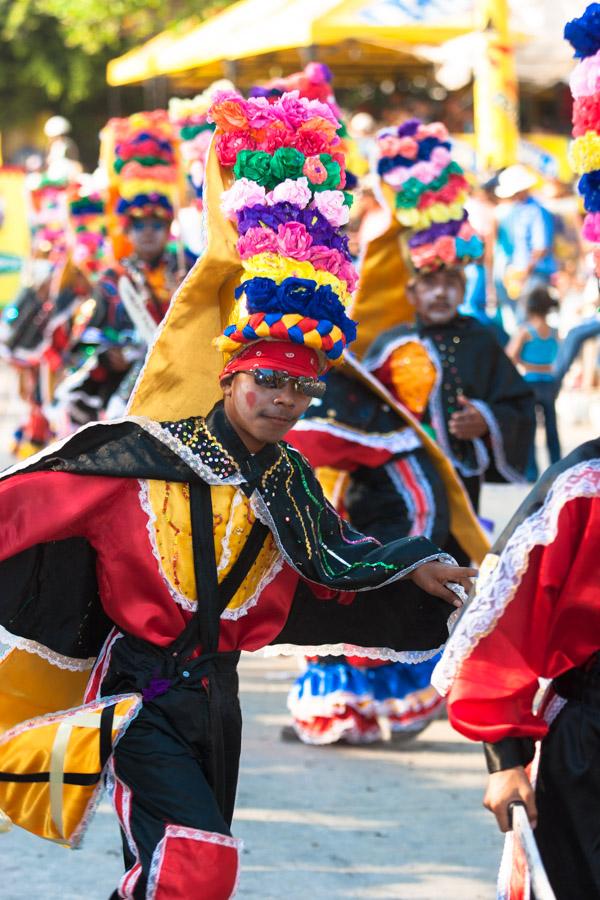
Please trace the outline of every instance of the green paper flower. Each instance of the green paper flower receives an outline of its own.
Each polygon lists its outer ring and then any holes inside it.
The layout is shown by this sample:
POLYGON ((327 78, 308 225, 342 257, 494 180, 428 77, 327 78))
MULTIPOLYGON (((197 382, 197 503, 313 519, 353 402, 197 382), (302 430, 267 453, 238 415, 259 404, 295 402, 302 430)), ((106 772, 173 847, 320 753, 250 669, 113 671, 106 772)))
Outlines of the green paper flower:
POLYGON ((289 178, 294 180, 301 177, 305 159, 304 154, 292 147, 284 147, 276 150, 271 159, 270 169, 271 175, 271 186, 273 187, 289 178))
POLYGON ((271 187, 271 156, 267 153, 262 151, 243 150, 239 152, 234 168, 234 173, 237 178, 245 177, 261 185, 267 189, 271 187))

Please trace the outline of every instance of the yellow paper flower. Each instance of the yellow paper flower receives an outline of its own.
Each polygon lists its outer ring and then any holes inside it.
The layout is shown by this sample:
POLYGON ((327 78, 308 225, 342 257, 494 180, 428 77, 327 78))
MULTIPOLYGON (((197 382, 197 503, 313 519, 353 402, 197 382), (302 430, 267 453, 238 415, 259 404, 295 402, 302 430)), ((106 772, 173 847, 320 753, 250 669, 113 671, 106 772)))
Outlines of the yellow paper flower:
POLYGON ((582 136, 577 138, 571 143, 569 151, 569 160, 572 167, 577 174, 584 174, 595 170, 600 169, 600 137, 595 130, 588 132, 582 136))
POLYGON ((246 273, 243 280, 254 277, 262 277, 271 278, 279 284, 288 277, 296 277, 314 280, 318 286, 329 285, 346 307, 350 303, 351 296, 346 282, 331 273, 315 269, 311 262, 294 260, 272 253, 261 253, 242 261, 242 265, 246 273))

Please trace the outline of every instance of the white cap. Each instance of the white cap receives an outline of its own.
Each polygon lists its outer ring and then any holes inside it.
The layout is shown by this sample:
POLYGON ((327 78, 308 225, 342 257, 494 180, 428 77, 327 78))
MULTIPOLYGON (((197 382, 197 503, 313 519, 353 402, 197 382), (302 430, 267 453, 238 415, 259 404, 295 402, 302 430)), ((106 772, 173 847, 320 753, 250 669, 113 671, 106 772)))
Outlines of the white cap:
POLYGON ((521 192, 529 189, 535 185, 537 178, 535 174, 525 166, 520 164, 516 164, 508 167, 502 171, 498 177, 498 185, 495 191, 496 196, 501 199, 508 199, 521 192))
POLYGON ((68 134, 71 130, 71 125, 67 119, 62 116, 57 115, 49 118, 44 125, 44 133, 49 138, 53 138, 68 134))

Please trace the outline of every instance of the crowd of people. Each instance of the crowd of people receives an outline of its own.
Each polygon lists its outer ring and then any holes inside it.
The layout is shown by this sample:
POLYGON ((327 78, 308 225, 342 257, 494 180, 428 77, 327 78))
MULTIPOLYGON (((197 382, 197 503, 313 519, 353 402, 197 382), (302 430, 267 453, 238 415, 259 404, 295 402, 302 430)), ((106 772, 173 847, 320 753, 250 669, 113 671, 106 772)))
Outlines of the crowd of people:
MULTIPOLYGON (((569 700, 557 720, 571 742, 577 726, 571 701, 595 703, 598 638, 595 634, 596 441, 562 461, 555 402, 563 382, 592 387, 596 378, 595 337, 600 333, 592 203, 585 225, 571 187, 549 182, 517 163, 479 183, 457 163, 446 125, 410 117, 372 133, 366 121, 345 126, 327 67, 311 62, 304 71, 254 87, 246 98, 222 81, 193 99, 106 123, 96 172, 83 174, 63 119, 54 116, 46 168, 29 179, 33 256, 22 292, 3 313, 3 355, 18 372, 28 415, 15 436, 16 464, 0 476, 1 640, 11 648, 0 662, 3 690, 0 717, 0 808, 8 819, 40 836, 76 847, 105 780, 121 826, 126 870, 114 898, 230 897, 237 883, 239 846, 231 834, 241 737, 236 668, 241 651, 264 648, 304 660, 287 702, 293 721, 281 737, 317 745, 414 738, 447 704, 452 724, 473 739, 484 740, 491 774, 487 802, 506 831, 508 802, 522 798, 534 822, 532 738, 544 737, 538 791, 540 848, 559 899, 599 894, 597 847, 584 833, 593 813, 581 787, 569 795, 570 808, 585 819, 573 838, 554 827, 563 796, 555 773, 570 754, 549 740, 544 710, 569 700), (535 446, 536 413, 544 420, 551 468, 490 553, 489 526, 479 515, 483 482, 537 482, 540 468, 535 446), (539 677, 552 679, 552 693, 535 717, 531 711, 539 677), (593 357, 576 364, 582 345, 592 345, 593 357), (464 601, 481 564, 474 600, 464 601)), ((600 30, 592 13, 578 24, 593 36, 579 53, 584 68, 600 49, 600 30)), ((593 180, 592 153, 574 154, 579 173, 593 180)), ((575 99, 593 94, 590 76, 575 99)), ((594 122, 591 100, 581 121, 594 122)), ((591 735, 597 712, 586 710, 591 735)))

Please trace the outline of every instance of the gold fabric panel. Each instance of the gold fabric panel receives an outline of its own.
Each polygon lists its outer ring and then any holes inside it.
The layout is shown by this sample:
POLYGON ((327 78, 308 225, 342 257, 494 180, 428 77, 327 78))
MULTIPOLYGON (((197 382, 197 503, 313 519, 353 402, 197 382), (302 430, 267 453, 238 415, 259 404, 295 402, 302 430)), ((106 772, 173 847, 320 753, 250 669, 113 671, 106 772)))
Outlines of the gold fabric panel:
POLYGON ((400 324, 412 322, 414 318, 414 308, 407 299, 406 286, 410 278, 410 272, 405 257, 403 238, 404 228, 395 220, 393 220, 385 233, 368 243, 361 269, 358 288, 349 314, 358 324, 357 340, 351 346, 352 353, 361 360, 368 348, 381 333, 400 324))
POLYGON ((222 214, 219 203, 221 193, 231 185, 231 174, 227 174, 228 184, 217 158, 213 142, 208 156, 205 187, 206 222, 208 243, 204 253, 191 270, 177 292, 156 341, 150 351, 143 371, 129 406, 130 415, 142 415, 160 421, 180 419, 195 415, 206 415, 221 396, 218 377, 223 365, 223 356, 212 344, 212 340, 220 334, 229 321, 234 302, 234 290, 239 284, 243 273, 237 248, 237 229, 222 214))
MULTIPOLYGON (((191 523, 189 501, 189 488, 187 484, 158 481, 148 481, 148 493, 154 519, 152 526, 163 572, 172 587, 191 602, 197 601, 193 554, 191 539, 191 523)), ((255 516, 244 493, 234 486, 221 485, 211 487, 215 552, 219 582, 223 580, 239 556, 255 521, 255 516)), ((270 569, 278 554, 272 535, 269 533, 254 564, 227 608, 236 609, 243 605, 255 592, 264 573, 270 569)))
POLYGON ((112 735, 113 742, 121 735, 141 705, 140 695, 128 695, 123 698, 107 698, 103 701, 29 722, 2 737, 0 741, 0 771, 22 776, 42 775, 47 781, 0 781, 0 807, 13 823, 41 837, 75 847, 82 836, 83 827, 92 811, 96 794, 102 787, 100 778, 86 785, 64 783, 65 772, 75 776, 100 776, 100 719, 102 710, 110 705, 115 707, 112 735))
POLYGON ((403 404, 415 415, 420 416, 426 408, 436 380, 436 369, 428 353, 421 343, 417 341, 411 341, 402 345, 393 351, 390 361, 390 373, 395 393, 403 404))
POLYGON ((81 704, 90 671, 76 672, 60 668, 35 654, 18 649, 13 649, 0 661, 0 734, 22 722, 58 710, 67 709, 81 704))

